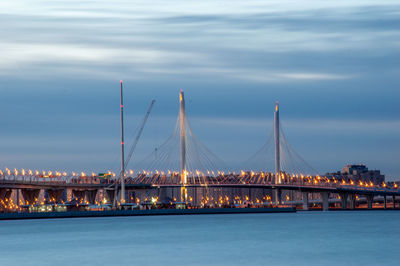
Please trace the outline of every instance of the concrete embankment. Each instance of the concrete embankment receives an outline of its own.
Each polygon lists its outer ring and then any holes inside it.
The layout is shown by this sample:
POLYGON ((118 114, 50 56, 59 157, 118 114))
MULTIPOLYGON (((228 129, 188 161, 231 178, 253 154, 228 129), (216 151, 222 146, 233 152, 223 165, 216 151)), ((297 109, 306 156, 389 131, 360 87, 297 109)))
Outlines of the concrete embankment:
POLYGON ((34 219, 66 218, 95 217, 125 216, 141 216, 164 215, 190 215, 213 214, 235 214, 258 213, 277 213, 296 212, 295 208, 206 208, 202 209, 162 209, 140 210, 122 210, 100 211, 82 211, 60 212, 35 212, 27 213, 29 212, 19 213, 0 213, 0 220, 34 219))

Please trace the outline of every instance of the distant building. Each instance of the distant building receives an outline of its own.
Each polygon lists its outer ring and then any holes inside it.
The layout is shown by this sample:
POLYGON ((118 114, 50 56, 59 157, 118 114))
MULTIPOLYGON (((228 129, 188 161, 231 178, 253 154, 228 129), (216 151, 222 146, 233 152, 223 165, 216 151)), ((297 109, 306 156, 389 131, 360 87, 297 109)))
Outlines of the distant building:
POLYGON ((340 171, 332 173, 327 173, 326 175, 329 179, 333 179, 333 178, 337 179, 352 180, 358 182, 358 181, 367 182, 372 182, 375 184, 382 184, 385 180, 385 176, 380 173, 380 170, 369 170, 365 165, 359 164, 355 164, 351 165, 348 165, 341 170, 343 171, 340 171))

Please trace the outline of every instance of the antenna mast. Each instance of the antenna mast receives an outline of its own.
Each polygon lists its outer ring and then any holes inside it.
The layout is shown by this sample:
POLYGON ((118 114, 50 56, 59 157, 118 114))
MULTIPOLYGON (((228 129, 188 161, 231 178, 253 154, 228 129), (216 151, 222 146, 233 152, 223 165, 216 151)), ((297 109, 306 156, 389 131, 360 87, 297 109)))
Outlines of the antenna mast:
POLYGON ((120 175, 121 183, 120 203, 125 203, 125 167, 124 148, 124 129, 123 110, 123 84, 121 79, 120 81, 120 93, 121 121, 121 177, 120 175))

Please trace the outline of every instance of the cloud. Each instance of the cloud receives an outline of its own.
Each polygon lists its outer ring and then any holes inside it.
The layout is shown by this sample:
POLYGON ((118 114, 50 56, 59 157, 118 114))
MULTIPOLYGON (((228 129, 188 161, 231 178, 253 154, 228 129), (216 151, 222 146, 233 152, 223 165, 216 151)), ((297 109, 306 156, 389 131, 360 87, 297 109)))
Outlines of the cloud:
POLYGON ((255 71, 254 73, 245 73, 242 75, 239 73, 235 76, 246 80, 262 82, 279 82, 302 81, 321 81, 338 80, 349 79, 354 77, 354 75, 337 74, 329 73, 322 73, 314 72, 305 73, 307 72, 301 73, 281 73, 277 72, 277 73, 265 71, 264 73, 255 71))
POLYGON ((342 73, 329 66, 309 65, 310 59, 304 58, 292 65, 282 64, 280 60, 289 61, 294 53, 306 52, 331 54, 337 52, 346 53, 351 50, 356 53, 381 54, 398 47, 399 37, 395 25, 400 24, 392 1, 375 7, 373 1, 329 4, 288 2, 290 3, 252 1, 248 3, 233 2, 226 8, 210 0, 203 3, 180 3, 179 8, 162 5, 158 8, 146 9, 154 4, 131 5, 124 2, 113 6, 107 1, 96 2, 96 8, 89 2, 58 2, 34 5, 27 0, 1 4, 2 22, 4 26, 0 57, 0 75, 10 76, 23 71, 26 77, 32 77, 44 72, 57 77, 68 71, 90 79, 95 76, 113 79, 120 73, 127 75, 136 73, 146 79, 153 74, 161 74, 172 79, 182 74, 190 77, 210 75, 221 78, 233 78, 257 82, 325 81, 349 79, 361 73, 342 73), (279 55, 280 61, 272 61, 271 54, 279 55), (254 53, 260 58, 253 58, 254 53))
POLYGON ((121 78, 127 81, 127 94, 134 95, 133 105, 127 104, 127 111, 139 115, 132 120, 140 122, 150 97, 156 97, 158 102, 146 128, 139 150, 144 153, 169 135, 175 121, 177 87, 184 87, 193 103, 187 110, 199 116, 190 116, 195 133, 208 145, 232 161, 239 161, 244 153, 248 152, 264 141, 272 126, 272 114, 268 107, 276 98, 287 105, 282 113, 282 123, 290 138, 307 152, 311 149, 305 143, 316 142, 311 155, 324 159, 326 168, 332 168, 344 160, 343 149, 357 147, 344 153, 349 161, 371 157, 373 161, 381 163, 393 172, 400 172, 394 161, 400 126, 398 120, 399 77, 400 7, 397 1, 358 0, 354 1, 280 1, 276 0, 222 1, 157 1, 45 1, 14 0, 0 2, 0 85, 3 103, 0 107, 3 145, 0 155, 6 164, 10 150, 18 146, 12 158, 14 163, 24 165, 33 158, 23 155, 41 146, 42 159, 34 162, 43 165, 52 165, 55 161, 46 161, 49 157, 67 159, 69 169, 89 163, 92 168, 102 168, 110 159, 108 153, 118 148, 118 95, 112 90, 121 78), (78 157, 74 159, 73 154, 90 154, 94 157, 78 157), (325 144, 328 134, 333 145, 325 144), (11 138, 16 135, 26 141, 11 138), (59 149, 53 149, 61 139, 59 149), (327 148, 331 157, 325 158, 327 148), (104 148, 104 154, 99 152, 99 147, 104 148), (99 139, 89 139, 96 135, 99 139))
POLYGON ((80 45, 72 44, 49 43, 45 44, 41 43, 32 43, 28 44, 14 43, 10 43, 2 42, 0 46, 2 52, 1 56, 0 69, 7 70, 11 70, 17 68, 33 68, 42 64, 48 64, 52 67, 78 66, 81 64, 89 64, 102 66, 128 63, 134 65, 138 65, 171 64, 184 58, 187 60, 197 60, 201 57, 193 53, 173 51, 169 51, 153 49, 141 47, 131 47, 130 49, 112 48, 97 46, 80 45))

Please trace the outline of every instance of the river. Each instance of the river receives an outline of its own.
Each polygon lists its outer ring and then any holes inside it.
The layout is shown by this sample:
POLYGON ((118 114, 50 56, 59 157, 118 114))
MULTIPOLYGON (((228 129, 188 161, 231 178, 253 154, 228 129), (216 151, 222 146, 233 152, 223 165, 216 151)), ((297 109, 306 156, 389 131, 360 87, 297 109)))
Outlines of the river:
POLYGON ((310 212, 258 214, 212 215, 87 218, 36 220, 0 221, 0 265, 54 265, 58 266, 69 265, 399 265, 398 255, 400 243, 400 211, 332 211, 330 212, 310 212))

